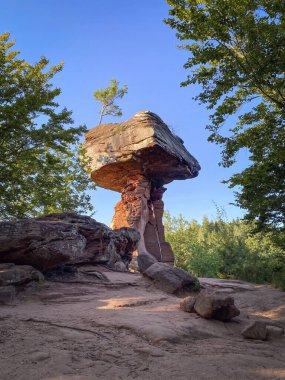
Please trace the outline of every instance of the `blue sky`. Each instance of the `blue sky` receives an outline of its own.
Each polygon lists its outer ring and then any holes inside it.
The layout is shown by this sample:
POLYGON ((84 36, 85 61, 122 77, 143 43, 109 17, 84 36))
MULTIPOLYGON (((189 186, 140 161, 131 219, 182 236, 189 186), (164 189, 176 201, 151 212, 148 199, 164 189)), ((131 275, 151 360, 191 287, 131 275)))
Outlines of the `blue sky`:
MULTIPOLYGON (((188 57, 188 52, 177 48, 178 43, 174 31, 162 22, 168 15, 168 6, 164 0, 48 0, 44 1, 34 0, 0 0, 1 9, 0 18, 0 33, 9 31, 16 40, 16 47, 27 61, 34 63, 43 55, 49 58, 51 65, 64 61, 64 70, 54 78, 53 84, 62 88, 62 94, 58 99, 60 105, 72 110, 75 124, 86 124, 89 129, 97 125, 100 106, 93 99, 94 90, 108 85, 111 78, 115 78, 122 84, 127 84, 129 91, 120 104, 123 110, 122 119, 105 118, 104 122, 116 122, 126 120, 140 110, 150 110, 156 113, 182 137, 188 150, 197 158, 202 168, 199 176, 193 180, 177 181, 167 185, 167 191, 164 196, 165 207, 173 216, 181 213, 188 218, 194 218, 200 221, 205 214, 211 218, 216 216, 215 204, 224 208, 229 219, 242 216, 242 210, 228 204, 234 201, 233 191, 220 182, 247 165, 246 156, 242 155, 236 167, 227 169, 218 166, 220 158, 220 148, 207 142, 208 133, 205 129, 209 115, 207 109, 191 99, 200 91, 197 86, 181 88, 179 83, 187 77, 187 71, 182 68, 188 57)), ((99 221, 109 224, 112 218, 114 205, 120 198, 120 194, 98 188, 92 196, 96 211, 95 218, 99 221)))

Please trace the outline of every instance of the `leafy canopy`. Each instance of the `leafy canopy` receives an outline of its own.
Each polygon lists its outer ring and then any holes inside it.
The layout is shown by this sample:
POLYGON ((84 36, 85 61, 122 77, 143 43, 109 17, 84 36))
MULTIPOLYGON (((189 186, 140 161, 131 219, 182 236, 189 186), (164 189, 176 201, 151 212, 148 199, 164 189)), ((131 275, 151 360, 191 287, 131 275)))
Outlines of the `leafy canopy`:
POLYGON ((167 0, 171 8, 166 24, 177 30, 177 37, 182 41, 187 41, 182 47, 190 51, 190 57, 184 66, 189 72, 188 78, 180 85, 200 84, 201 92, 195 99, 207 105, 213 112, 210 119, 211 123, 207 127, 210 132, 209 141, 222 145, 222 165, 228 167, 234 164, 238 152, 244 148, 248 151, 250 163, 246 169, 232 176, 227 182, 230 187, 238 187, 239 191, 236 195, 236 204, 247 211, 247 219, 256 219, 258 228, 281 233, 285 233, 285 130, 284 126, 285 106, 285 82, 284 78, 285 64, 285 1, 276 0, 167 0))
POLYGON ((49 62, 44 56, 33 65, 20 58, 18 51, 10 50, 16 42, 10 40, 10 33, 0 35, 0 189, 0 219, 22 218, 44 213, 67 210, 82 211, 91 210, 90 197, 85 191, 94 187, 90 182, 83 167, 87 164, 83 151, 79 160, 77 147, 81 134, 86 131, 86 126, 74 127, 67 127, 73 123, 71 112, 64 108, 60 110, 55 98, 62 92, 59 88, 54 88, 50 82, 54 75, 62 69, 63 63, 47 68, 49 62))
POLYGON ((103 117, 103 116, 107 115, 118 116, 122 116, 122 112, 118 105, 115 104, 116 99, 122 98, 128 90, 127 85, 125 85, 121 88, 119 88, 119 82, 115 79, 111 79, 110 86, 106 87, 107 88, 97 90, 93 93, 96 101, 102 104, 102 109, 101 107, 99 123, 100 125, 103 117))

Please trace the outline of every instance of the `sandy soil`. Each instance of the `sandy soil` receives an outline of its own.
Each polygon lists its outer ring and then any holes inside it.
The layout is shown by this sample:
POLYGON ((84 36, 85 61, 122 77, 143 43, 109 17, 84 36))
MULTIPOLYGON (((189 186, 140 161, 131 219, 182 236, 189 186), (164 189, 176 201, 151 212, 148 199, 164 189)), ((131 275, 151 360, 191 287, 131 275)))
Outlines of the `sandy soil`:
POLYGON ((98 276, 91 271, 83 278, 74 282, 48 282, 36 288, 31 287, 20 293, 13 305, 0 307, 0 380, 29 380, 158 379, 204 379, 230 380, 263 379, 285 379, 285 336, 272 333, 268 341, 253 341, 244 339, 241 335, 241 330, 253 320, 265 320, 285 326, 285 293, 265 286, 259 286, 237 281, 202 279, 203 286, 218 287, 233 295, 242 314, 233 321, 227 323, 211 320, 205 320, 194 314, 185 313, 179 309, 180 298, 168 295, 157 289, 139 274, 108 272, 103 272, 112 281, 101 285, 98 276))

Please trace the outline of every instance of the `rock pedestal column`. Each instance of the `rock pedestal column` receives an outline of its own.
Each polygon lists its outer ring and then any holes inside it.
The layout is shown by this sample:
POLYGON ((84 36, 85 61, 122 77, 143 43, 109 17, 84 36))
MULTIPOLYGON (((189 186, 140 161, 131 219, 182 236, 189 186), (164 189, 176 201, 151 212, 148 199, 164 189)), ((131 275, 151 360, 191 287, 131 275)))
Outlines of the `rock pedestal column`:
POLYGON ((164 202, 161 200, 157 200, 149 202, 149 215, 148 222, 145 229, 144 236, 145 245, 148 252, 149 252, 159 261, 171 264, 172 266, 174 263, 174 255, 171 247, 169 243, 165 241, 165 236, 163 223, 162 221, 164 209, 164 202))
POLYGON ((138 254, 149 253, 155 257, 159 261, 173 265, 174 261, 174 255, 172 250, 170 244, 165 241, 164 229, 162 221, 164 208, 164 204, 161 198, 166 189, 162 187, 154 187, 148 179, 141 175, 137 175, 129 178, 126 185, 123 190, 121 199, 115 207, 115 214, 112 221, 112 228, 130 227, 134 228, 140 232, 141 238, 137 247, 138 254))
POLYGON ((153 256, 158 260, 167 263, 174 263, 174 257, 170 246, 165 240, 162 221, 163 209, 162 195, 165 190, 163 186, 175 180, 183 180, 194 178, 198 175, 200 168, 198 161, 191 155, 184 145, 183 140, 173 133, 159 116, 149 111, 140 111, 128 120, 121 123, 102 124, 92 129, 86 134, 83 146, 90 161, 88 167, 91 178, 98 186, 122 193, 121 201, 115 206, 115 215, 113 219, 113 228, 132 227, 140 232, 141 237, 138 247, 137 253, 141 255, 141 267, 155 262, 153 256), (146 261, 143 265, 144 256, 146 261))

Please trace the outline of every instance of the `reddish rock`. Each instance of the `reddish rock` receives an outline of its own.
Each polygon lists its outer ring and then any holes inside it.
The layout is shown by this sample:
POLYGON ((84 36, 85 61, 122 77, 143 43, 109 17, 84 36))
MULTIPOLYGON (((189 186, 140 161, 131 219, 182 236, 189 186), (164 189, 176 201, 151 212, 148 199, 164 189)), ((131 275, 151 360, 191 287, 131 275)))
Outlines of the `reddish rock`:
POLYGON ((141 111, 136 114, 130 119, 121 123, 104 124, 90 130, 85 136, 85 140, 84 147, 91 159, 91 177, 95 182, 99 186, 120 192, 126 187, 129 177, 142 174, 145 178, 153 180, 160 186, 171 182, 177 179, 186 179, 196 177, 200 169, 199 163, 187 150, 184 146, 182 140, 172 133, 165 123, 155 114, 149 111, 141 111))
POLYGON ((101 263, 115 270, 126 271, 138 242, 140 238, 140 234, 134 229, 124 228, 113 230, 91 218, 73 213, 59 213, 48 215, 34 219, 15 222, 0 222, 0 263, 7 263, 12 262, 21 265, 25 264, 30 265, 42 271, 45 271, 65 263, 78 263, 82 262, 101 263))
POLYGON ((91 161, 90 166, 90 175, 97 185, 122 193, 121 201, 115 206, 115 213, 112 223, 112 228, 131 227, 140 232, 141 238, 138 245, 138 254, 152 255, 159 261, 173 265, 174 261, 174 255, 170 245, 165 241, 164 230, 162 220, 164 208, 162 197, 165 189, 163 185, 178 179, 187 179, 196 177, 200 169, 199 163, 185 148, 181 139, 172 133, 164 122, 154 113, 147 111, 143 111, 136 114, 126 122, 115 124, 107 124, 101 125, 89 131, 85 136, 84 148, 91 161))
POLYGON ((195 300, 194 307, 195 312, 204 318, 209 319, 215 319, 223 321, 228 321, 240 314, 240 312, 235 305, 233 297, 227 295, 221 292, 211 292, 207 290, 202 290, 198 295, 195 300))
POLYGON ((58 221, 49 222, 39 221, 32 219, 13 222, 0 222, 0 262, 4 263, 11 262, 20 265, 30 265, 40 270, 45 270, 66 262, 75 260, 83 256, 86 243, 86 239, 82 235, 78 233, 76 226, 58 221))

